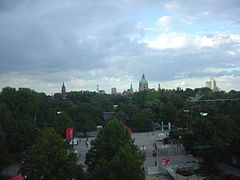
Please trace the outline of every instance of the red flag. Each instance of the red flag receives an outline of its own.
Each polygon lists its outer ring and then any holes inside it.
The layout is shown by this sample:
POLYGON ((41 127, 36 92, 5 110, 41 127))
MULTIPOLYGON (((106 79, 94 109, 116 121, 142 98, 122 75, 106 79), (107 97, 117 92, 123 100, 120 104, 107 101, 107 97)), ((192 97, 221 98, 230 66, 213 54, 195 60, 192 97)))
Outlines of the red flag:
POLYGON ((67 128, 66 131, 66 138, 65 139, 69 141, 71 141, 73 138, 73 128, 67 128))

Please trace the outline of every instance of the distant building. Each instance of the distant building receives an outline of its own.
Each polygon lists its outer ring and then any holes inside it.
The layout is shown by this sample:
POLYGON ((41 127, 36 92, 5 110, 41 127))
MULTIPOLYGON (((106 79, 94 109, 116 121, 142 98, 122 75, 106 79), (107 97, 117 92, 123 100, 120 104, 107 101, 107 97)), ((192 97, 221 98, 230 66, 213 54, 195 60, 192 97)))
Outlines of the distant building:
POLYGON ((131 83, 129 91, 131 93, 133 93, 133 88, 131 83))
POLYGON ((176 90, 177 91, 181 91, 182 90, 181 87, 177 87, 176 90))
POLYGON ((158 85, 158 91, 162 90, 161 89, 160 82, 158 85))
POLYGON ((111 90, 111 94, 114 95, 116 95, 117 94, 117 90, 114 86, 111 90))
POLYGON ((67 96, 66 88, 64 83, 64 81, 61 89, 61 92, 64 97, 67 96))
POLYGON ((97 85, 97 87, 96 92, 100 94, 105 94, 105 91, 104 90, 100 90, 99 87, 99 85, 97 85))
POLYGON ((99 90, 98 93, 101 94, 105 94, 105 91, 103 90, 99 90))
POLYGON ((123 95, 133 94, 133 88, 131 83, 130 88, 131 89, 124 90, 122 94, 123 95))
POLYGON ((213 91, 219 91, 220 89, 216 86, 216 82, 214 78, 209 79, 211 80, 206 81, 206 86, 205 87, 209 88, 213 91))
POLYGON ((139 82, 139 91, 149 90, 148 89, 148 82, 145 78, 144 72, 142 75, 142 78, 139 82))

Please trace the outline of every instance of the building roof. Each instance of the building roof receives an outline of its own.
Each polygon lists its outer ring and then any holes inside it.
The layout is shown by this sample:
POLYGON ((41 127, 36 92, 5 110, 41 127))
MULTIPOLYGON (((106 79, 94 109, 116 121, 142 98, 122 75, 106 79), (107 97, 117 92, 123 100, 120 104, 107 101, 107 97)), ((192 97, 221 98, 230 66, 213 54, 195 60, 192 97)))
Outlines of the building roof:
POLYGON ((142 75, 142 79, 138 82, 142 84, 147 84, 148 83, 146 79, 145 78, 144 72, 142 75))

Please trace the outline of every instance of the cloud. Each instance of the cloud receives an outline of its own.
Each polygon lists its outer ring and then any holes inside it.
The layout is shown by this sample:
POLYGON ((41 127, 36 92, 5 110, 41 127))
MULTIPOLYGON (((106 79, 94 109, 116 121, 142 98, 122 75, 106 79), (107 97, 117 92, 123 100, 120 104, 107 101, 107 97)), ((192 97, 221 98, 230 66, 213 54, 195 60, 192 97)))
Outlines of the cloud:
POLYGON ((163 30, 170 30, 171 28, 172 21, 173 21, 171 16, 163 16, 157 20, 156 24, 163 30))
POLYGON ((213 19, 219 21, 226 20, 234 23, 238 23, 237 18, 240 14, 239 10, 240 2, 237 0, 221 0, 217 1, 213 0, 211 1, 207 0, 197 1, 197 2, 181 0, 171 0, 166 2, 164 5, 166 9, 174 13, 177 13, 182 15, 191 16, 205 16, 213 19))
POLYGON ((149 47, 159 49, 168 49, 170 48, 175 49, 184 48, 187 43, 188 39, 187 35, 183 34, 171 33, 167 34, 161 34, 158 38, 153 41, 146 41, 149 47))
POLYGON ((10 0, 8 1, 0 1, 0 59, 1 63, 0 70, 0 87, 9 86, 19 87, 28 86, 49 93, 59 91, 62 81, 65 81, 69 90, 95 90, 97 85, 110 90, 113 85, 120 90, 129 88, 130 82, 136 87, 143 71, 148 79, 155 84, 160 81, 173 86, 180 82, 186 82, 185 86, 192 84, 184 79, 198 78, 203 79, 210 76, 239 76, 240 40, 240 32, 238 28, 239 20, 238 1, 209 1, 205 0, 196 2, 178 0, 163 1, 153 0, 149 1, 139 0, 122 0, 118 1, 104 0, 97 1, 87 0, 78 1, 72 0, 57 0, 27 1, 10 0))

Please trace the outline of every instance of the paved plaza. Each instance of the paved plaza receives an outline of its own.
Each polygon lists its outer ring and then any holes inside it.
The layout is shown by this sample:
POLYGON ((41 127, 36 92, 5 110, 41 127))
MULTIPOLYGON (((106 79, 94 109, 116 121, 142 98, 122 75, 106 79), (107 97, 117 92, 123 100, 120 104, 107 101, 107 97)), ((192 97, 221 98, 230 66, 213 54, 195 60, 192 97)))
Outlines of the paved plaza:
MULTIPOLYGON (((151 167, 156 167, 163 166, 163 159, 166 158, 170 160, 170 164, 166 165, 169 167, 176 165, 188 163, 192 162, 196 159, 189 155, 185 155, 184 146, 175 144, 165 145, 161 142, 156 141, 156 139, 158 139, 160 133, 165 133, 167 135, 168 131, 161 132, 160 130, 152 132, 134 133, 131 135, 134 140, 134 142, 146 155, 146 159, 144 163, 144 167, 146 174, 148 173, 147 170, 151 167), (156 152, 156 156, 152 156, 152 152, 156 152)), ((90 143, 94 138, 95 137, 92 137, 88 138, 79 138, 78 140, 79 142, 77 146, 75 146, 75 151, 78 155, 79 159, 78 163, 83 164, 84 164, 86 151, 87 152, 90 148, 91 147, 90 143)), ((165 175, 161 175, 157 174, 157 175, 146 175, 146 178, 150 180, 159 179, 171 179, 171 178, 165 175)))

